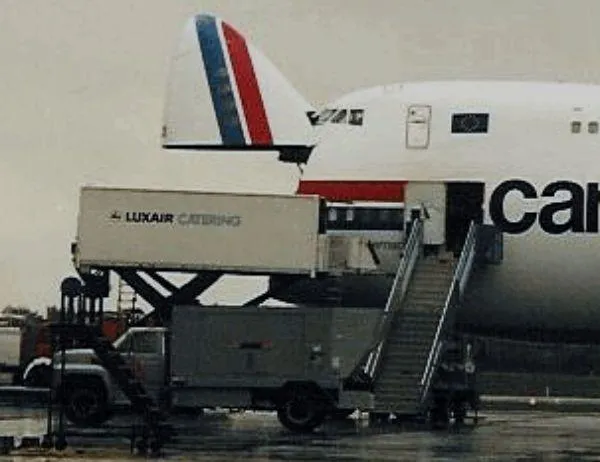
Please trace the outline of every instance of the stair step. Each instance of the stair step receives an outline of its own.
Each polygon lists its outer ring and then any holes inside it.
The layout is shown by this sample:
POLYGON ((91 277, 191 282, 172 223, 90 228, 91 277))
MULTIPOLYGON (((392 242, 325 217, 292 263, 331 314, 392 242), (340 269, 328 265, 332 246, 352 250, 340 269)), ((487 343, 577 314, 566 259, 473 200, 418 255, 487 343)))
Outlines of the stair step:
POLYGON ((421 279, 413 280, 410 285, 407 293, 412 293, 427 292, 440 294, 444 293, 448 294, 451 284, 451 279, 443 279, 437 278, 435 279, 421 279))
POLYGON ((419 362, 399 364, 395 367, 389 363, 385 363, 381 366, 380 371, 379 377, 389 376, 399 376, 409 374, 421 374, 425 368, 425 361, 421 361, 419 362))
POLYGON ((395 336, 396 338, 413 337, 416 335, 423 337, 427 337, 428 336, 433 337, 438 326, 437 322, 428 326, 420 325, 407 325, 395 327, 390 330, 390 336, 395 336))
POLYGON ((418 407, 419 398, 406 398, 400 397, 388 396, 388 397, 375 398, 375 408, 386 408, 392 410, 409 409, 413 409, 418 407))
POLYGON ((432 330, 438 326, 440 315, 431 311, 426 311, 410 309, 409 314, 405 314, 399 313, 397 320, 393 325, 392 330, 399 330, 399 329, 411 331, 416 330, 432 330), (426 318, 413 318, 413 313, 420 313, 428 317, 426 318))
POLYGON ((426 348, 417 349, 399 348, 395 349, 391 349, 388 344, 388 348, 384 352, 383 358, 390 361, 391 364, 401 364, 405 362, 414 363, 424 363, 427 359, 432 348, 428 345, 426 348))
POLYGON ((423 370, 400 370, 398 371, 394 371, 382 372, 378 379, 376 386, 376 390, 380 385, 382 386, 392 384, 399 387, 412 385, 416 386, 420 384, 422 374, 423 370))
POLYGON ((395 334, 390 334, 387 339, 386 343, 388 349, 393 348, 397 350, 409 350, 413 351, 416 350, 429 349, 435 337, 435 331, 426 333, 414 332, 402 332, 395 334))
POLYGON ((401 331, 410 332, 421 332, 434 331, 437 327, 439 323, 438 315, 432 316, 427 320, 415 320, 408 318, 403 318, 402 315, 399 315, 398 321, 392 325, 391 332, 403 332, 401 331))
MULTIPOLYGON (((424 305, 440 305, 439 308, 444 308, 447 296, 447 292, 439 294, 435 294, 420 292, 413 296, 407 297, 405 306, 426 304, 424 305)), ((421 310, 416 310, 414 311, 418 312, 421 310)))
POLYGON ((431 349, 431 342, 420 345, 408 344, 404 345, 400 343, 387 343, 384 352, 384 358, 395 361, 413 360, 417 359, 422 360, 426 359, 431 349))
POLYGON ((380 372, 381 370, 380 377, 390 374, 392 376, 396 376, 410 374, 421 374, 425 368, 425 361, 420 361, 418 362, 408 363, 400 364, 400 363, 395 366, 388 363, 384 363, 381 367, 380 372))
POLYGON ((415 277, 411 282, 408 292, 417 292, 421 290, 429 291, 434 292, 443 291, 448 292, 453 278, 447 277, 449 278, 443 277, 445 278, 437 277, 433 278, 415 277))
POLYGON ((407 373, 413 373, 422 372, 425 367, 427 356, 423 356, 418 360, 411 360, 407 359, 403 360, 399 360, 396 358, 384 358, 386 361, 382 364, 381 368, 382 374, 384 370, 385 371, 407 371, 407 373))
POLYGON ((405 394, 389 393, 377 393, 375 397, 375 401, 380 403, 383 402, 390 402, 401 403, 412 404, 417 402, 419 398, 416 392, 410 395, 405 394))
POLYGON ((396 397, 391 396, 387 397, 382 397, 380 398, 376 397, 375 402, 375 409, 384 409, 394 411, 408 410, 412 411, 417 409, 419 401, 418 398, 410 398, 396 397))
POLYGON ((452 275, 416 275, 412 280, 408 291, 414 291, 418 289, 422 289, 441 290, 443 289, 447 291, 449 289, 453 279, 452 275))
POLYGON ((429 323, 433 321, 433 320, 437 320, 438 316, 432 313, 425 313, 419 310, 412 310, 408 308, 404 308, 402 312, 398 314, 403 322, 424 323, 429 323))
POLYGON ((394 380, 400 380, 406 382, 416 382, 420 381, 423 372, 423 368, 417 369, 401 368, 396 369, 390 369, 382 370, 381 374, 378 377, 379 379, 384 381, 393 379, 394 380))
POLYGON ((399 388, 389 387, 385 387, 377 388, 374 390, 376 398, 380 400, 387 399, 385 400, 394 399, 416 399, 420 392, 420 388, 415 386, 410 387, 399 388))
POLYGON ((378 376, 378 382, 386 382, 393 381, 405 383, 416 383, 420 381, 424 368, 424 364, 423 366, 412 368, 407 367, 395 368, 396 369, 389 368, 381 369, 380 373, 378 376))
POLYGON ((409 325, 393 327, 389 333, 389 338, 395 338, 399 339, 406 338, 410 338, 415 339, 415 337, 421 338, 425 340, 429 337, 433 338, 439 324, 437 323, 428 326, 418 325, 409 325))
POLYGON ((404 394, 413 394, 417 392, 420 387, 420 383, 415 381, 403 382, 399 384, 394 381, 388 381, 377 385, 374 389, 375 393, 378 394, 382 393, 384 394, 389 393, 406 395, 404 394))
POLYGON ((397 325, 393 326, 390 330, 390 334, 409 335, 433 335, 437 329, 439 323, 436 319, 436 322, 422 323, 403 323, 401 322, 397 325))

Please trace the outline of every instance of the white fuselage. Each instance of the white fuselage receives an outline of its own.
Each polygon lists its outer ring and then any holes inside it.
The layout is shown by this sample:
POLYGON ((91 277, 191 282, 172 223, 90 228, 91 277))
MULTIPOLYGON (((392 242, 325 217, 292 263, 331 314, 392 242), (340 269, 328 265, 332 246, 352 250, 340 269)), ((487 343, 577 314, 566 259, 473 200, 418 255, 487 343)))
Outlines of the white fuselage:
POLYGON ((475 183, 482 187, 481 207, 484 223, 494 224, 504 231, 504 259, 501 265, 487 266, 474 276, 460 318, 485 328, 578 329, 600 329, 600 239, 598 222, 600 167, 600 86, 555 83, 491 82, 424 82, 380 87, 348 95, 326 107, 335 110, 361 110, 359 123, 349 123, 349 116, 340 115, 334 124, 335 114, 318 124, 319 139, 309 159, 299 186, 299 193, 319 193, 339 201, 390 201, 404 204, 405 214, 415 207, 426 208, 431 222, 427 231, 431 244, 445 244, 448 239, 448 198, 443 196, 454 184, 475 183), (385 183, 388 189, 376 188, 378 183, 385 183))

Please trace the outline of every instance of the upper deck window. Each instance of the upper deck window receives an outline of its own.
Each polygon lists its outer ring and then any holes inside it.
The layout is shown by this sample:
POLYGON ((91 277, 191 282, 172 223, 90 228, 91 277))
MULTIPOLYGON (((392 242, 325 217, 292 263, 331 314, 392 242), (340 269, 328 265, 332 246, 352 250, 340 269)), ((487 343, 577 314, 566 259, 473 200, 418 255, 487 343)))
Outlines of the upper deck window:
POLYGON ((456 113, 452 115, 451 128, 451 133, 463 134, 486 133, 488 132, 489 114, 485 113, 456 113))

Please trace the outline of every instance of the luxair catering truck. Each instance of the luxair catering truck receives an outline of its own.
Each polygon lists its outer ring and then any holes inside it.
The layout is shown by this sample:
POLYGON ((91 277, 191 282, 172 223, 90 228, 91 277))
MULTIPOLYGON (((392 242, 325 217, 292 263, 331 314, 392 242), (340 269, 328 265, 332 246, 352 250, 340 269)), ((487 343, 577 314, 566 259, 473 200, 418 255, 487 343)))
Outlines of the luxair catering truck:
MULTIPOLYGON (((327 413, 337 409, 351 410, 370 405, 370 393, 342 392, 342 382, 350 376, 368 347, 381 311, 374 309, 315 307, 200 306, 194 305, 171 306, 168 322, 160 327, 133 327, 113 344, 151 396, 160 397, 168 390, 170 404, 177 407, 194 408, 216 407, 276 410, 282 423, 293 430, 311 429, 320 424, 327 413)), ((73 247, 75 266, 81 272, 99 269, 203 272, 210 271, 250 274, 284 274, 313 277, 342 257, 338 246, 330 252, 323 226, 323 203, 318 197, 95 188, 82 188, 77 238, 73 247)), ((65 391, 67 418, 79 424, 96 424, 106 420, 116 405, 127 400, 109 371, 91 348, 68 350, 62 386, 65 391)), ((355 246, 343 259, 343 268, 357 267, 372 260, 366 247, 355 246)))

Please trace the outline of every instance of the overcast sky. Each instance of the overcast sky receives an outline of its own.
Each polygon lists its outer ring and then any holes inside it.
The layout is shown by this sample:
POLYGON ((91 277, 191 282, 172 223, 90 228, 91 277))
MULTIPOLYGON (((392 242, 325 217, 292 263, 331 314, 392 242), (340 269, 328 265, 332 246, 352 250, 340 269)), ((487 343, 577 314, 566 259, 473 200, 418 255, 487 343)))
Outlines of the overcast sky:
POLYGON ((162 107, 169 59, 186 18, 198 12, 212 12, 227 20, 263 50, 304 95, 317 106, 356 88, 399 81, 468 78, 556 80, 600 83, 600 26, 600 1, 594 0, 201 0, 2 0, 0 19, 0 195, 3 205, 0 243, 0 304, 24 304, 37 309, 59 302, 58 287, 63 277, 73 273, 68 248, 76 233, 78 190, 82 184, 189 189, 291 191, 296 173, 293 168, 277 165, 274 156, 263 154, 256 156, 162 152, 159 145, 162 107))

